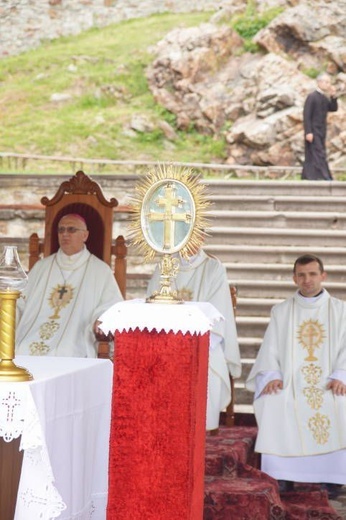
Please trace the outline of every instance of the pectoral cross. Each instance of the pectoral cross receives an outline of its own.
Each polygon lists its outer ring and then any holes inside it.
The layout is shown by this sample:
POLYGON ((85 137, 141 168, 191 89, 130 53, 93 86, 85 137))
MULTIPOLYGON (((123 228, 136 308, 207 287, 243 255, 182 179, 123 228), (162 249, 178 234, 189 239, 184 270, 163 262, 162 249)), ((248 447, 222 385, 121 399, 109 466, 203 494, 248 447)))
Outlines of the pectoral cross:
POLYGON ((50 296, 49 301, 50 306, 54 309, 54 314, 49 318, 55 320, 60 318, 59 313, 61 309, 65 307, 69 304, 73 297, 74 290, 72 286, 64 283, 64 285, 59 284, 53 288, 50 296))
POLYGON ((182 197, 176 196, 176 187, 169 181, 164 188, 164 196, 159 196, 155 201, 158 206, 165 208, 163 213, 151 211, 148 215, 149 221, 162 221, 164 225, 163 248, 167 250, 174 247, 174 243, 175 225, 177 221, 188 223, 191 219, 191 214, 188 212, 176 213, 176 208, 181 208, 185 201, 182 197))
POLYGON ((68 292, 65 286, 65 285, 63 286, 57 291, 59 295, 59 299, 61 300, 62 299, 64 294, 68 292))

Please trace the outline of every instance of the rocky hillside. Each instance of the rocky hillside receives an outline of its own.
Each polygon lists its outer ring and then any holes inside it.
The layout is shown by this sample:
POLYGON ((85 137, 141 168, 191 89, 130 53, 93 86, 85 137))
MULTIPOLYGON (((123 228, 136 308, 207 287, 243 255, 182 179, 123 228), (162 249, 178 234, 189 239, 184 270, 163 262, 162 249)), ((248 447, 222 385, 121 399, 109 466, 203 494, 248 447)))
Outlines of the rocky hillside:
MULTIPOLYGON (((325 0, 303 0, 299 1, 273 2, 276 6, 280 3, 283 9, 268 25, 257 33, 252 41, 258 45, 258 52, 244 52, 244 41, 231 26, 232 17, 244 9, 246 2, 237 1, 232 2, 212 16, 210 23, 189 29, 178 28, 170 32, 152 51, 157 55, 147 73, 149 84, 157 102, 161 104, 176 115, 178 128, 188 130, 192 125, 201 132, 217 136, 224 135, 228 144, 227 164, 286 165, 296 166, 302 164, 304 144, 302 122, 303 104, 306 96, 315 86, 315 80, 310 78, 325 70, 332 75, 339 99, 339 111, 329 115, 327 144, 330 165, 335 168, 346 168, 346 0, 331 1, 325 0)), ((268 7, 268 2, 258 2, 258 8, 268 7)))
MULTIPOLYGON (((0 0, 0 58, 34 48, 45 41, 66 35, 77 34, 92 27, 98 28, 133 18, 146 20, 146 27, 150 27, 150 14, 168 12, 204 11, 206 20, 214 9, 208 23, 190 28, 176 27, 147 52, 148 44, 141 44, 145 54, 145 64, 139 51, 130 51, 140 56, 136 63, 141 75, 132 78, 134 84, 141 84, 142 71, 152 57, 152 62, 146 70, 149 87, 156 101, 168 110, 169 114, 157 109, 150 98, 150 107, 137 104, 120 78, 130 59, 127 54, 120 63, 110 54, 107 59, 114 59, 113 71, 101 78, 93 51, 73 52, 66 62, 52 57, 46 67, 34 74, 29 63, 28 68, 34 87, 32 91, 38 93, 37 83, 49 79, 55 66, 68 71, 61 91, 51 93, 49 99, 32 101, 23 110, 35 110, 36 128, 48 124, 39 120, 39 114, 54 114, 54 120, 47 126, 62 128, 64 105, 75 108, 81 119, 72 121, 79 128, 85 127, 85 139, 76 132, 60 144, 52 135, 53 146, 48 140, 44 148, 40 134, 20 143, 12 136, 31 116, 25 114, 17 120, 21 107, 13 115, 14 129, 2 118, 7 140, 0 151, 32 152, 41 155, 82 156, 87 142, 88 158, 118 159, 119 150, 124 150, 125 157, 168 160, 184 160, 181 143, 187 144, 191 134, 195 138, 190 147, 194 162, 224 162, 230 165, 242 165, 295 167, 295 173, 300 172, 304 143, 302 123, 303 104, 307 94, 315 87, 315 76, 323 70, 331 74, 339 96, 339 111, 329 115, 327 147, 330 165, 340 179, 346 178, 346 68, 346 0, 195 0, 187 1, 123 0, 43 0, 37 3, 30 0, 0 0), (78 100, 95 106, 101 97, 109 108, 106 113, 92 119, 92 110, 78 110, 78 100), (212 144, 216 143, 215 151, 204 153, 197 145, 205 140, 212 144), (141 150, 137 145, 136 137, 142 142, 151 141, 152 147, 141 150), (120 107, 131 108, 135 107, 118 120, 120 107), (107 134, 115 120, 123 127, 107 134), (103 123, 101 139, 95 126, 103 123), (112 143, 109 149, 100 145, 108 139, 112 143), (245 33, 247 24, 252 30, 251 35, 245 33), (199 133, 189 131, 195 128, 199 133)), ((28 91, 17 91, 14 83, 0 106, 0 113, 8 116, 7 106, 13 109, 15 96, 20 100, 29 98, 28 91)), ((11 74, 6 69, 0 78, 0 87, 4 87, 11 74)), ((102 36, 101 43, 107 53, 107 36, 102 36)), ((147 83, 142 81, 142 91, 147 93, 147 83)), ((130 47, 132 37, 126 32, 130 47)))

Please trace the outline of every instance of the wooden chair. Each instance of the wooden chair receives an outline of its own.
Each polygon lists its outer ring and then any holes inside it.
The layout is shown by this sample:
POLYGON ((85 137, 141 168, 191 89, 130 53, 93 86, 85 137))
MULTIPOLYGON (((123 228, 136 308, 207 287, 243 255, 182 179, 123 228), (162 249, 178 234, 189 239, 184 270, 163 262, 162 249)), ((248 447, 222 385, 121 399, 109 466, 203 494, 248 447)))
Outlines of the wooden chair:
MULTIPOLYGON (((230 427, 234 426, 235 422, 235 413, 234 409, 235 401, 235 389, 234 380, 230 374, 231 396, 231 401, 226 410, 226 417, 225 422, 226 426, 230 426, 230 427)), ((236 317, 237 301, 237 290, 236 286, 230 286, 230 291, 232 303, 234 314, 236 317)))
MULTIPOLYGON (((230 376, 231 398, 231 403, 227 406, 225 415, 223 411, 224 424, 229 427, 234 426, 235 422, 235 413, 234 409, 235 399, 235 392, 234 381, 230 373, 229 378, 230 376)), ((236 286, 230 286, 230 295, 232 303, 233 310, 234 312, 234 316, 236 316, 237 298, 237 290, 236 286)), ((210 431, 210 435, 218 435, 219 430, 218 428, 210 431)))
MULTIPOLYGON (((120 235, 114 240, 112 239, 113 219, 114 208, 118 205, 118 201, 114 198, 106 200, 99 185, 82 171, 77 171, 77 173, 67 181, 62 182, 54 196, 50 199, 42 197, 41 202, 45 207, 45 225, 44 238, 40 239, 36 232, 29 237, 29 271, 41 256, 45 257, 57 251, 59 246, 58 242, 57 225, 64 214, 75 213, 80 214, 87 222, 89 235, 86 245, 90 252, 111 266, 120 290, 125 300, 126 294, 126 264, 127 248, 124 237, 120 235)), ((106 337, 99 337, 99 357, 108 357, 109 344, 106 337)))

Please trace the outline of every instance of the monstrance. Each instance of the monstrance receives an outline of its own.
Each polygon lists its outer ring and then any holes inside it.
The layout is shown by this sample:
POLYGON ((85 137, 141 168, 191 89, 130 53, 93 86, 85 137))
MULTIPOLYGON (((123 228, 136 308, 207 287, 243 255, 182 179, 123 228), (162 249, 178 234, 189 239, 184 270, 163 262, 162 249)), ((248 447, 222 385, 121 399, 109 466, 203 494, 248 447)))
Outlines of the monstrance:
POLYGON ((149 303, 182 303, 172 285, 172 280, 176 277, 179 266, 179 255, 186 259, 193 255, 202 244, 207 223, 206 212, 209 203, 205 195, 205 186, 191 168, 179 167, 172 165, 158 165, 149 171, 145 177, 141 179, 136 187, 136 192, 132 205, 132 221, 130 225, 130 239, 144 257, 145 262, 152 261, 157 254, 163 255, 160 262, 160 288, 145 301, 149 303))

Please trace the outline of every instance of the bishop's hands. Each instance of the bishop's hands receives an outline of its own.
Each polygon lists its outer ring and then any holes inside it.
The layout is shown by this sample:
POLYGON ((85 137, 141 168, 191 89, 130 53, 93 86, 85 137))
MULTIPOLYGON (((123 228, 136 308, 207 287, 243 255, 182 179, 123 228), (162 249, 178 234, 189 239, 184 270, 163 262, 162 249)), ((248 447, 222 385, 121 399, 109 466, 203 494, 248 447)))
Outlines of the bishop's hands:
POLYGON ((93 329, 97 341, 112 341, 115 339, 114 338, 113 334, 109 332, 107 336, 99 327, 102 322, 98 320, 96 320, 94 324, 93 329))

